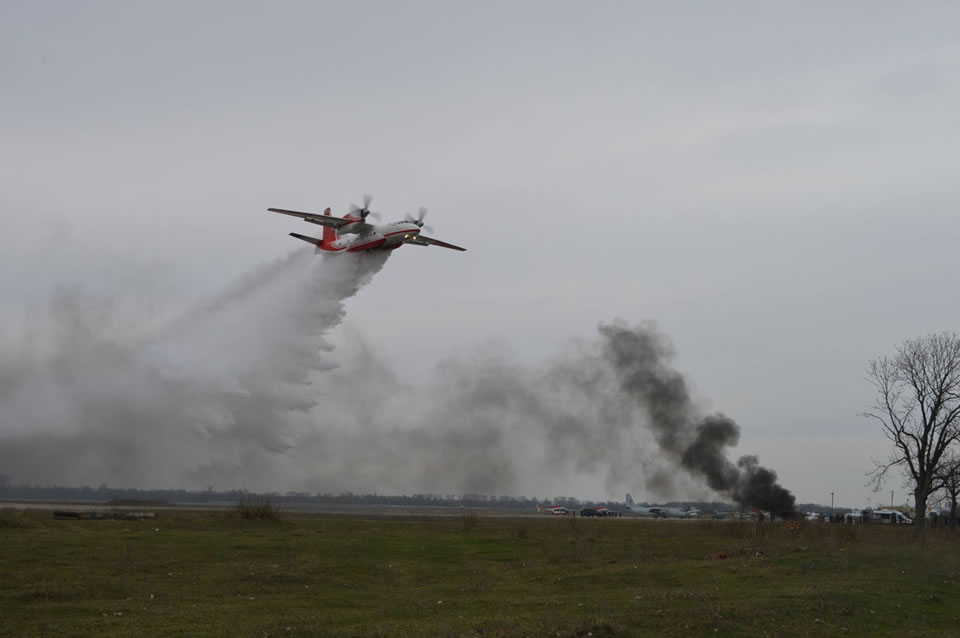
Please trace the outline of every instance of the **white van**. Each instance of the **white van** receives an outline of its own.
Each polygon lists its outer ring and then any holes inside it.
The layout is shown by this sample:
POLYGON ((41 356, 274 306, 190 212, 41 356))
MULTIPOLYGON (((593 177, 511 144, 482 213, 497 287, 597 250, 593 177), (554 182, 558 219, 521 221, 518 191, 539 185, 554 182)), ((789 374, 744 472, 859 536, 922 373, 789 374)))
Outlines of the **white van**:
POLYGON ((871 521, 876 523, 889 524, 912 524, 912 519, 908 518, 901 512, 894 510, 876 510, 872 512, 871 521))
POLYGON ((852 511, 844 514, 843 521, 846 524, 860 524, 864 522, 864 516, 862 512, 857 510, 858 511, 852 511))

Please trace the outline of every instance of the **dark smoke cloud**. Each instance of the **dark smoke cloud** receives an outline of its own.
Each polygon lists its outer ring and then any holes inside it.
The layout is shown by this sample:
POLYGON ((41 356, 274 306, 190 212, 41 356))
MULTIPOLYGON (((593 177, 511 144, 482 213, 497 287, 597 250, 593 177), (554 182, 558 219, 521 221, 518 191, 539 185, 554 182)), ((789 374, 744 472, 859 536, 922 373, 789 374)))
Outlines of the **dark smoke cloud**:
POLYGON ((498 348, 480 348, 440 363, 436 383, 419 391, 384 373, 384 366, 370 349, 328 377, 336 382, 338 408, 323 402, 325 444, 336 451, 336 461, 322 463, 330 472, 317 477, 316 489, 448 493, 559 494, 554 484, 570 482, 570 477, 601 478, 609 495, 621 494, 643 480, 648 492, 660 497, 709 497, 711 492, 784 516, 793 510, 793 495, 776 485, 776 474, 757 465, 754 456, 733 464, 726 455, 739 441, 739 427, 725 415, 703 415, 691 398, 685 378, 669 365, 672 351, 667 340, 650 324, 636 327, 615 324, 600 326, 598 342, 576 345, 566 354, 540 367, 522 366, 498 348), (363 400, 368 391, 377 394, 376 408, 363 400), (367 381, 379 379, 373 389, 367 381), (349 406, 365 406, 360 412, 349 406))
POLYGON ((761 508, 779 516, 794 514, 794 496, 776 483, 776 472, 759 466, 755 456, 744 456, 734 465, 726 456, 727 448, 735 446, 739 439, 739 426, 723 414, 700 416, 690 396, 684 378, 669 366, 671 351, 665 339, 650 325, 631 328, 621 324, 600 326, 600 333, 605 340, 604 355, 613 365, 624 392, 649 414, 649 424, 661 449, 678 460, 684 469, 704 479, 711 489, 732 498, 741 505, 761 508))

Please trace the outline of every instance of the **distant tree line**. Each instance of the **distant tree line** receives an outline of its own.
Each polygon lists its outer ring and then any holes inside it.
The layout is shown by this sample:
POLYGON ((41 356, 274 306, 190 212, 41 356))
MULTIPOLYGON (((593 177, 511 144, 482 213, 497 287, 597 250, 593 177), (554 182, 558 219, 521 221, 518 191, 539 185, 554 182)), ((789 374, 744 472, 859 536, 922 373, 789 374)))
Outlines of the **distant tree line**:
MULTIPOLYGON (((561 505, 571 510, 602 505, 614 509, 623 508, 620 502, 583 500, 568 496, 541 498, 476 494, 418 494, 408 495, 360 494, 351 492, 331 493, 312 493, 300 491, 252 493, 244 490, 228 490, 144 489, 111 487, 105 484, 95 487, 85 486, 81 487, 14 485, 8 481, 0 484, 0 498, 18 500, 91 502, 96 503, 202 504, 215 503, 237 503, 249 498, 251 494, 270 497, 278 502, 312 504, 426 506, 513 509, 535 509, 539 506, 561 505)), ((706 514, 728 510, 736 506, 721 502, 670 502, 658 504, 673 507, 688 506, 695 507, 706 514)), ((802 505, 805 511, 825 511, 824 506, 802 505)))
MULTIPOLYGON (((222 502, 236 503, 246 498, 252 493, 245 490, 228 490, 144 489, 112 487, 104 484, 97 487, 38 486, 34 485, 13 485, 9 483, 0 486, 0 496, 6 499, 52 501, 57 500, 100 503, 109 502, 141 502, 179 504, 200 504, 222 502)), ((265 492, 260 495, 289 503, 363 505, 450 506, 535 509, 538 504, 555 503, 553 500, 522 497, 473 494, 449 495, 425 494, 399 495, 340 493, 313 493, 298 491, 284 492, 265 492)), ((560 497, 557 502, 579 507, 579 500, 568 497, 560 497)))

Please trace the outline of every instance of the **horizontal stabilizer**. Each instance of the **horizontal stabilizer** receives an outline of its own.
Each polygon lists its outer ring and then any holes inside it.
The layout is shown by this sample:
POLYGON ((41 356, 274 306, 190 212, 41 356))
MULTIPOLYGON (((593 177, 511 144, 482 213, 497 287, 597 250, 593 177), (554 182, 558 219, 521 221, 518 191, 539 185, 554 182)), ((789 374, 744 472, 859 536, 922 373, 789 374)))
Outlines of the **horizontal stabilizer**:
POLYGON ((289 235, 296 238, 314 245, 320 247, 323 240, 303 235, 296 233, 289 233, 289 235))

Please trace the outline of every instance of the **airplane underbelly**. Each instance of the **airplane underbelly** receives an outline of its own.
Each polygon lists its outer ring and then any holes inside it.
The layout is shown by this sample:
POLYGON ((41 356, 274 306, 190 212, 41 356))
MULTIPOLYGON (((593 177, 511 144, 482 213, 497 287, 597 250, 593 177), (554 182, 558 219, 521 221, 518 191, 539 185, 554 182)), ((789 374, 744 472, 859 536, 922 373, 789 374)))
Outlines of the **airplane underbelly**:
POLYGON ((348 252, 362 252, 379 248, 384 245, 385 240, 382 236, 375 238, 364 238, 364 240, 356 242, 348 249, 348 252))

